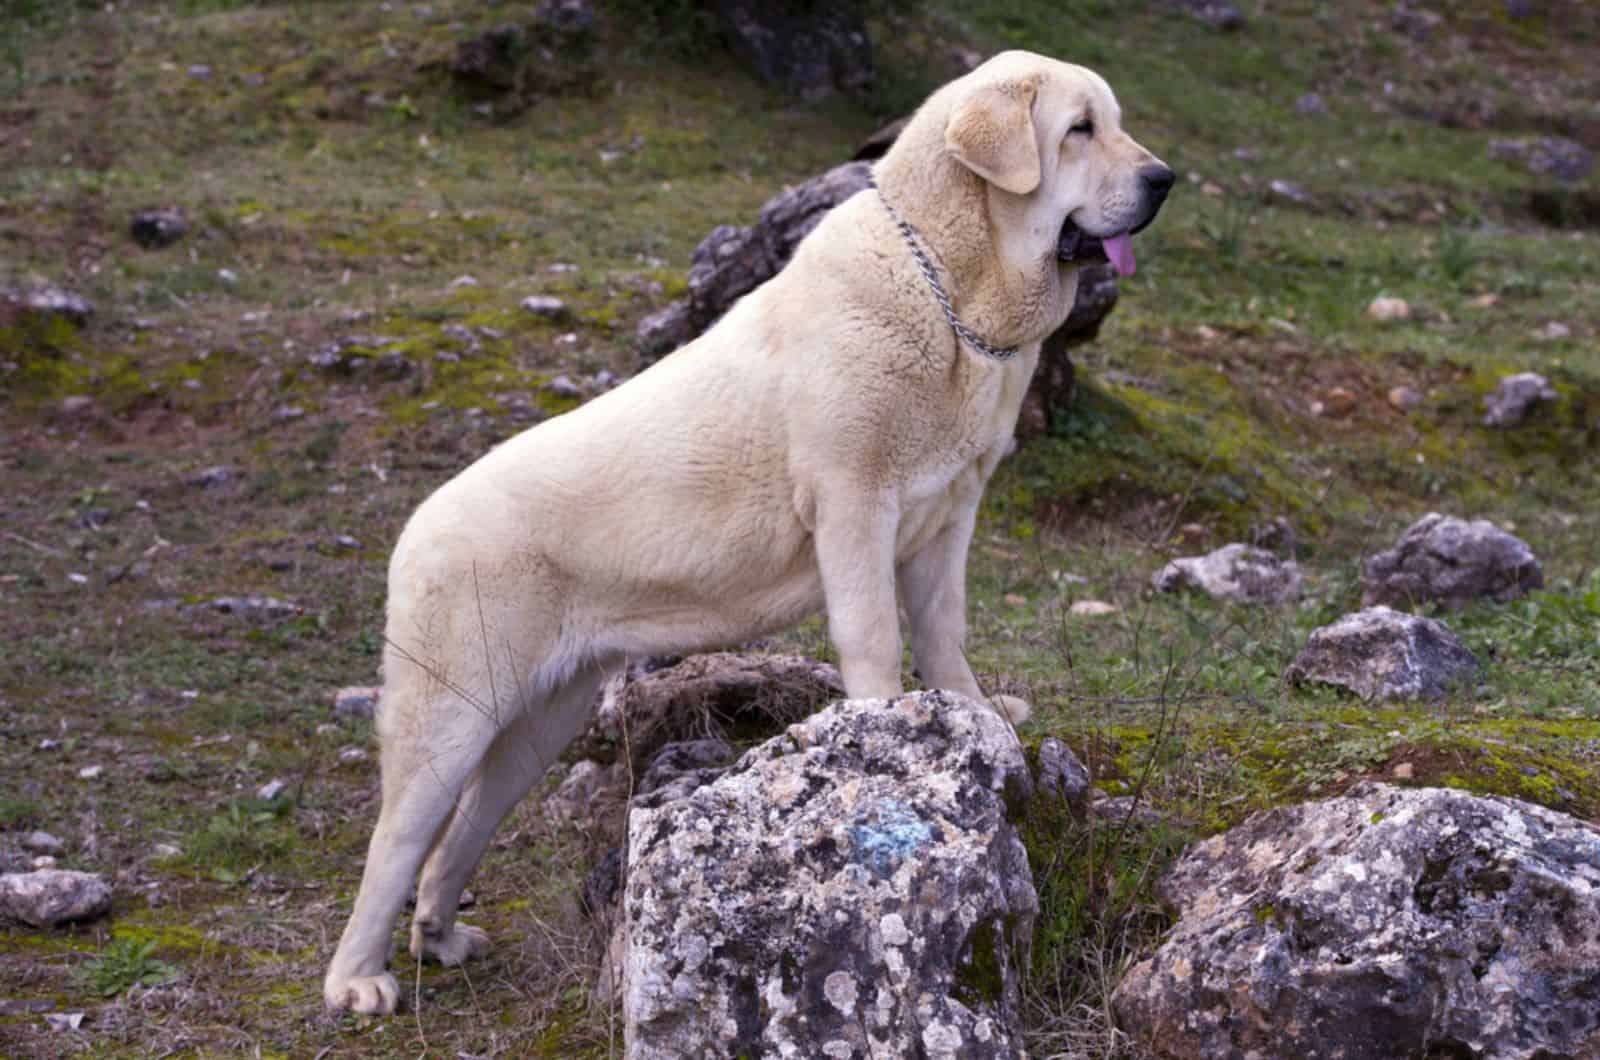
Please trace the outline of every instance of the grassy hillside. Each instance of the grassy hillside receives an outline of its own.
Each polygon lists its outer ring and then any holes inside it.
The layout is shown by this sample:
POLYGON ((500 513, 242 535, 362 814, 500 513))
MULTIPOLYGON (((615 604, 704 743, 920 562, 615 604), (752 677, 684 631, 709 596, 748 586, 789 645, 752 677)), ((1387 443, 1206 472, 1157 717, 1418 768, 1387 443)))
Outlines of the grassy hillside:
MULTIPOLYGON (((1380 775, 1512 794, 1600 820, 1600 462, 1600 174, 1567 184, 1488 157, 1493 139, 1565 134, 1600 149, 1600 14, 1576 0, 1515 20, 1491 0, 1425 6, 1438 24, 1397 28, 1387 3, 1276 4, 1223 34, 1165 4, 934 1, 874 24, 884 72, 872 97, 809 106, 775 95, 714 48, 689 53, 640 30, 635 3, 611 12, 600 87, 491 121, 454 96, 443 66, 458 39, 531 8, 508 2, 0 4, 0 288, 48 280, 84 292, 97 308, 87 327, 0 316, 0 831, 46 828, 69 842, 62 864, 107 873, 119 889, 114 918, 53 934, 0 926, 0 1055, 607 1055, 618 1047, 617 1015, 588 998, 599 945, 576 913, 572 890, 605 837, 550 827, 530 803, 508 824, 473 889, 498 950, 466 971, 396 966, 423 1006, 388 1022, 320 1016, 320 974, 349 904, 377 801, 370 729, 331 718, 332 689, 375 679, 386 552, 411 506, 494 442, 577 401, 548 381, 634 372, 633 325, 683 290, 689 252, 714 224, 748 222, 771 193, 847 157, 858 140, 960 69, 952 51, 1026 47, 1099 68, 1120 94, 1129 130, 1184 175, 1160 221, 1139 239, 1140 269, 1095 346, 1079 351, 1081 394, 1056 435, 1033 439, 998 473, 974 547, 972 658, 988 680, 1037 704, 1024 739, 1063 736, 1112 794, 1136 793, 1167 816, 1164 828, 1079 832, 1041 811, 1028 833, 1044 900, 1030 1009, 1036 1050, 1118 1054, 1101 1002, 1120 962, 1161 929, 1148 883, 1179 844, 1265 807, 1380 775), (1371 707, 1279 681, 1309 630, 1357 606, 1359 562, 1431 508, 1514 526, 1544 561, 1548 589, 1514 605, 1472 607, 1447 619, 1487 666, 1481 683, 1444 704, 1371 707), (1311 585, 1300 606, 1267 612, 1146 594, 1149 575, 1169 558, 1244 538, 1278 520, 1311 585), (1542 372, 1562 399, 1516 432, 1483 429, 1480 402, 1505 372, 1542 372), (132 211, 181 204, 192 229, 175 247, 145 251, 126 234, 132 211), (293 614, 251 620, 192 605, 255 592, 294 604, 293 614), (1408 299, 1412 320, 1379 324, 1363 312, 1378 294, 1408 299), (518 308, 533 293, 564 298, 571 318, 551 323, 518 308), (50 1031, 37 1010, 88 1011, 80 1031, 50 1031), (177 970, 165 986, 133 986, 152 960, 177 970), (1100 619, 1069 614, 1080 598, 1118 606, 1100 619), (1403 413, 1386 396, 1403 385, 1424 399, 1403 413), (270 803, 253 796, 272 777, 290 787, 270 803), (194 476, 219 465, 232 474, 208 487, 194 476)), ((815 623, 790 642, 826 655, 815 623)))

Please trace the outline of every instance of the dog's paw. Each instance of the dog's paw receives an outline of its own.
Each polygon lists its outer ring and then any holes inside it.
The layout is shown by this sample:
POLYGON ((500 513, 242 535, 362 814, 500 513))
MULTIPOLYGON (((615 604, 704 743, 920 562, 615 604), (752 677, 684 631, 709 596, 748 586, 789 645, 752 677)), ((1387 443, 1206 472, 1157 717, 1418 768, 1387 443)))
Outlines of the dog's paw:
POLYGON ((374 1015, 390 1015, 395 1009, 400 995, 396 979, 390 973, 385 972, 374 976, 362 976, 336 979, 331 974, 324 983, 324 998, 328 1008, 335 1010, 348 1010, 357 1014, 374 1015))
POLYGON ((996 695, 990 697, 990 702, 995 710, 1010 721, 1012 725, 1021 725, 1030 717, 1032 710, 1031 705, 1026 701, 1018 697, 1007 695, 996 695))
POLYGON ((487 953, 490 947, 489 937, 484 930, 469 924, 455 923, 446 936, 440 936, 424 933, 418 926, 413 926, 410 953, 419 960, 431 960, 445 966, 459 965, 468 959, 478 957, 487 953))

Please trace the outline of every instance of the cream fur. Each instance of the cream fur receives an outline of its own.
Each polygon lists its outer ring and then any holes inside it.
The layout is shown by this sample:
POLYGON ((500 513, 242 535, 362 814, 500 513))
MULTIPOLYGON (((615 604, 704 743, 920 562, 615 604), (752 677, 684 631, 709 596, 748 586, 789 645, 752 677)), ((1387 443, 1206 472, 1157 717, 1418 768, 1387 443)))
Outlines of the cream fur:
MULTIPOLYGON (((829 213, 782 273, 746 297, 704 336, 612 392, 502 444, 428 497, 404 529, 391 560, 383 695, 378 715, 383 801, 354 910, 324 982, 327 1004, 373 1014, 393 1011, 399 989, 385 968, 392 927, 421 868, 411 952, 453 964, 488 948, 482 931, 455 923, 456 900, 497 825, 587 721, 595 687, 628 657, 736 644, 824 610, 850 697, 895 696, 903 690, 897 599, 908 615, 914 660, 926 684, 984 698, 965 658, 965 560, 982 489, 1009 446, 1041 342, 1069 313, 1077 272, 1056 262, 1056 239, 1067 216, 1092 233, 1130 227, 1140 206, 1136 171, 1155 160, 1122 132, 1111 90, 1091 71, 1016 51, 999 56, 930 97, 876 170, 883 193, 917 229, 938 263, 961 318, 994 345, 1022 347, 1014 361, 996 363, 959 346, 882 203, 868 191, 829 213), (981 156, 997 160, 1016 195, 983 178, 981 156), (1090 143, 1067 131, 1091 110, 1098 130, 1090 143), (1031 144, 994 143, 995 131, 1031 144)), ((995 705, 1020 722, 1027 704, 998 696, 995 705)))

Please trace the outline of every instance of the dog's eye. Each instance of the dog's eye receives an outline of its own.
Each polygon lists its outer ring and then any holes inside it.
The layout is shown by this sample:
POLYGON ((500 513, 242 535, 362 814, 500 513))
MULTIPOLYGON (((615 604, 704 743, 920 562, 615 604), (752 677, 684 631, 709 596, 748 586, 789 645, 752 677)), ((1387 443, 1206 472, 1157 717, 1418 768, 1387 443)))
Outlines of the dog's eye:
POLYGON ((1070 134, 1079 134, 1092 137, 1094 133, 1094 124, 1092 120, 1088 119, 1084 119, 1071 127, 1070 134))

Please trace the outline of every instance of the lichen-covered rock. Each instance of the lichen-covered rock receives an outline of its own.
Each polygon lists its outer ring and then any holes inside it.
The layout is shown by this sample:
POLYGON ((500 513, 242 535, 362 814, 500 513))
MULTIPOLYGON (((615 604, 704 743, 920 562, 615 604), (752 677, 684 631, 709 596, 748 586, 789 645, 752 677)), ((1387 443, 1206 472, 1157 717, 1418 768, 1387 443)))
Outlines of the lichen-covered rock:
POLYGON ((1503 603, 1544 585, 1542 567, 1527 543, 1483 519, 1469 521, 1431 512, 1407 529, 1394 548, 1371 557, 1365 562, 1363 572, 1363 603, 1411 606, 1421 602, 1434 602, 1454 607, 1484 597, 1503 603))
POLYGON ((1201 589, 1214 598, 1239 602, 1279 604, 1299 597, 1303 578, 1295 562, 1281 560, 1271 552, 1240 543, 1231 543, 1204 556, 1180 557, 1167 564, 1152 577, 1152 585, 1156 591, 1169 592, 1193 586, 1201 589))
POLYGON ((638 799, 630 817, 624 968, 626 1055, 631 1058, 767 1056, 822 1057, 995 1057, 1023 1055, 1017 1016, 1018 975, 1015 952, 1029 940, 1037 902, 1021 840, 1007 818, 1025 803, 1030 786, 1026 762, 1009 724, 988 708, 943 691, 883 700, 841 701, 746 754, 719 779, 682 798, 638 799))
POLYGON ((42 869, 37 871, 0 874, 0 914, 35 927, 47 927, 99 917, 110 909, 112 898, 111 887, 99 876, 91 873, 52 869, 42 869))
POLYGON ((1112 995, 1120 1023, 1162 1057, 1201 1060, 1294 1057, 1310 1060, 1358 1060, 1377 1057, 1588 1058, 1600 1053, 1600 832, 1571 817, 1509 798, 1483 798, 1448 789, 1404 789, 1364 783, 1340 798, 1271 811, 1190 848, 1157 890, 1180 915, 1177 925, 1155 956, 1132 969, 1112 995))
POLYGON ((1291 683, 1323 683, 1345 688, 1368 700, 1413 699, 1440 699, 1479 670, 1477 660, 1441 621, 1395 611, 1381 604, 1343 617, 1331 625, 1315 630, 1285 675, 1291 683))
POLYGON ((1535 406, 1557 400, 1560 396, 1550 385, 1545 377, 1533 372, 1524 372, 1503 377, 1496 390, 1485 398, 1485 414, 1482 421, 1485 426, 1502 429, 1510 429, 1520 426, 1535 406))

